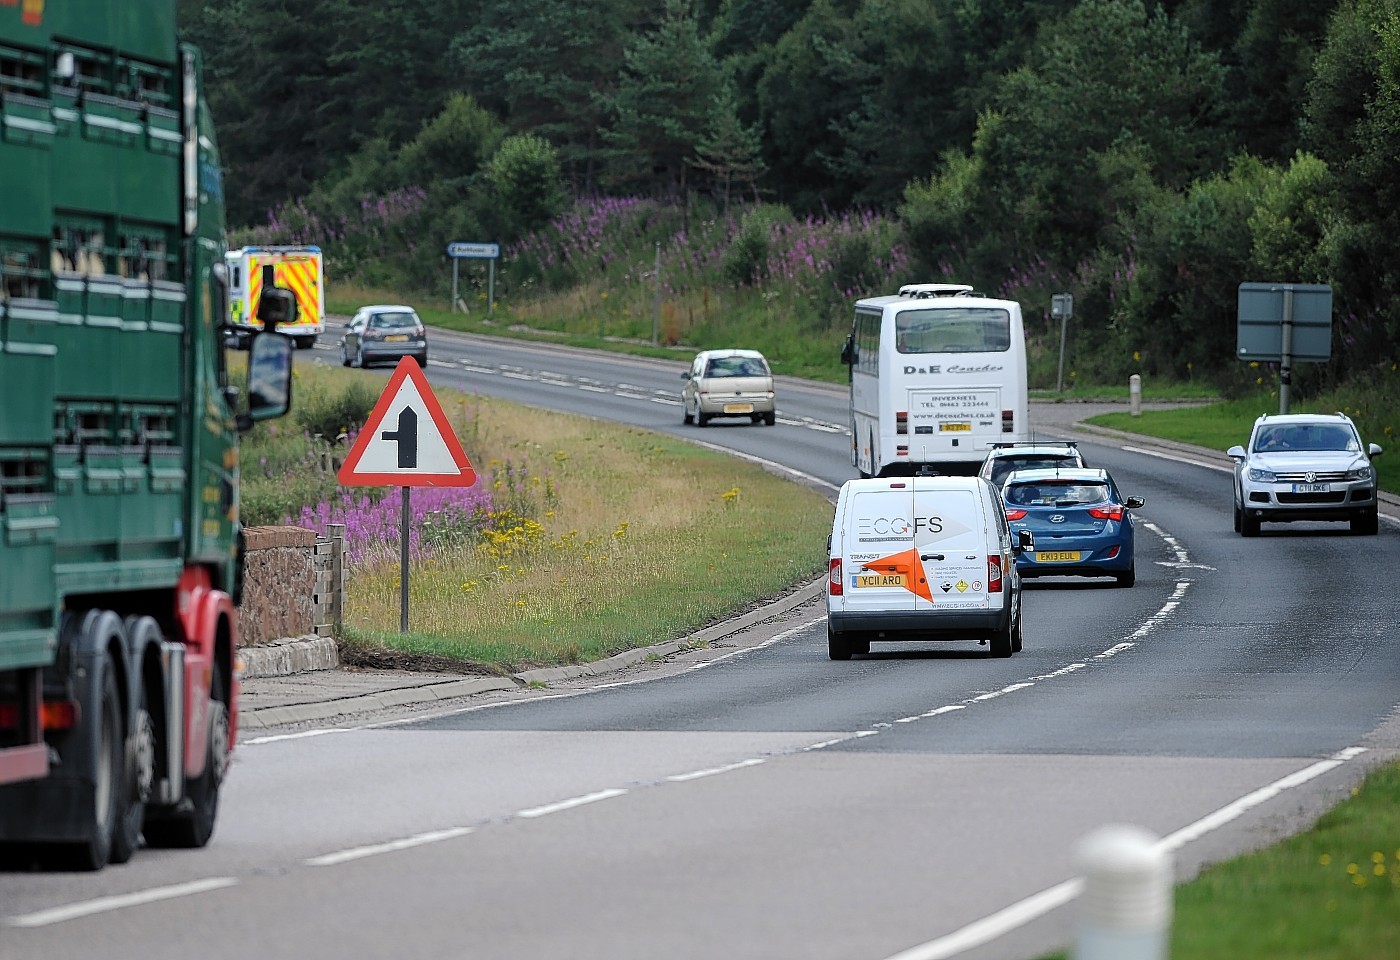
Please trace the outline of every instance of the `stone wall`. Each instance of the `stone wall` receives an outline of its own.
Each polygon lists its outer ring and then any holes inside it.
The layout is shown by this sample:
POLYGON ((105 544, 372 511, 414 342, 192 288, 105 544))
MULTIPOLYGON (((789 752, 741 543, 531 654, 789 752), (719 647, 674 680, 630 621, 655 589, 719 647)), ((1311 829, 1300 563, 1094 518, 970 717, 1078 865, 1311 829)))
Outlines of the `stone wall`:
POLYGON ((265 646, 284 639, 317 635, 330 637, 339 624, 343 607, 343 528, 333 529, 332 536, 319 538, 314 531, 296 527, 264 526, 245 528, 245 561, 243 594, 238 616, 239 647, 265 646))

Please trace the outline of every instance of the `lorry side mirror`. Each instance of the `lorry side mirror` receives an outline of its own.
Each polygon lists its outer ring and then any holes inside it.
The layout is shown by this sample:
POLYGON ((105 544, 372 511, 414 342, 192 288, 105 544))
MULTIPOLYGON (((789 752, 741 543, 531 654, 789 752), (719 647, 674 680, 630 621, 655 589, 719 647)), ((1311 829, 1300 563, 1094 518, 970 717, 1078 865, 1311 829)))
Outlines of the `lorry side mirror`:
POLYGON ((290 290, 280 287, 265 287, 261 293, 257 310, 257 319, 262 322, 265 330, 274 330, 277 325, 295 323, 298 315, 298 304, 295 296, 290 290))
POLYGON ((282 416, 289 412, 291 396, 293 339, 284 335, 265 331, 255 336, 249 349, 248 410, 237 418, 240 432, 245 431, 257 422, 282 416))

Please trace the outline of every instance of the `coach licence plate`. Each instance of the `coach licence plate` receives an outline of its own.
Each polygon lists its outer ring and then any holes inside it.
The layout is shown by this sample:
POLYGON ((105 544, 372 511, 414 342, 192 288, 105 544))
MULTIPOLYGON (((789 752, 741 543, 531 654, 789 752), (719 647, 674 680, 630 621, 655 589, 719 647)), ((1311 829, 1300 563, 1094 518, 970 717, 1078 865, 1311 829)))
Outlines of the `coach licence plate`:
POLYGON ((971 424, 962 422, 958 423, 946 422, 940 424, 940 432, 960 432, 971 431, 971 424))

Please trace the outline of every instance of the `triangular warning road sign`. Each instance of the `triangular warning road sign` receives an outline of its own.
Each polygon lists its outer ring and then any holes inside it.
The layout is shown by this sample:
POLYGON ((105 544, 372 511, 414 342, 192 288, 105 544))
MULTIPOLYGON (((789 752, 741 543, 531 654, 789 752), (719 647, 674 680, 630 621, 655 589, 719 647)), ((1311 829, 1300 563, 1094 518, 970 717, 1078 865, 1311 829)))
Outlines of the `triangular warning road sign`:
POLYGON ((340 484, 349 485, 386 486, 472 486, 477 476, 417 361, 407 356, 401 359, 337 474, 340 484))

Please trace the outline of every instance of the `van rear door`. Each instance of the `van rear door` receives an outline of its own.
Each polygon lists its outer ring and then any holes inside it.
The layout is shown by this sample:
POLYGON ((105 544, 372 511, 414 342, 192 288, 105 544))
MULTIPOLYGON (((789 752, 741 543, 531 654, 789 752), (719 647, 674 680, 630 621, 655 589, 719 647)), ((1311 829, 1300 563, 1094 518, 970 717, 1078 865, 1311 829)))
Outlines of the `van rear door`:
POLYGON ((988 529, 981 498, 970 489, 916 489, 914 496, 914 545, 926 582, 926 589, 914 591, 916 610, 989 609, 989 551, 994 542, 999 563, 1001 546, 988 529))
POLYGON ((875 487, 855 491, 850 498, 844 521, 842 567, 844 583, 844 608, 847 613, 898 611, 912 611, 915 607, 915 590, 921 578, 914 543, 914 494, 909 480, 894 480, 875 487))

